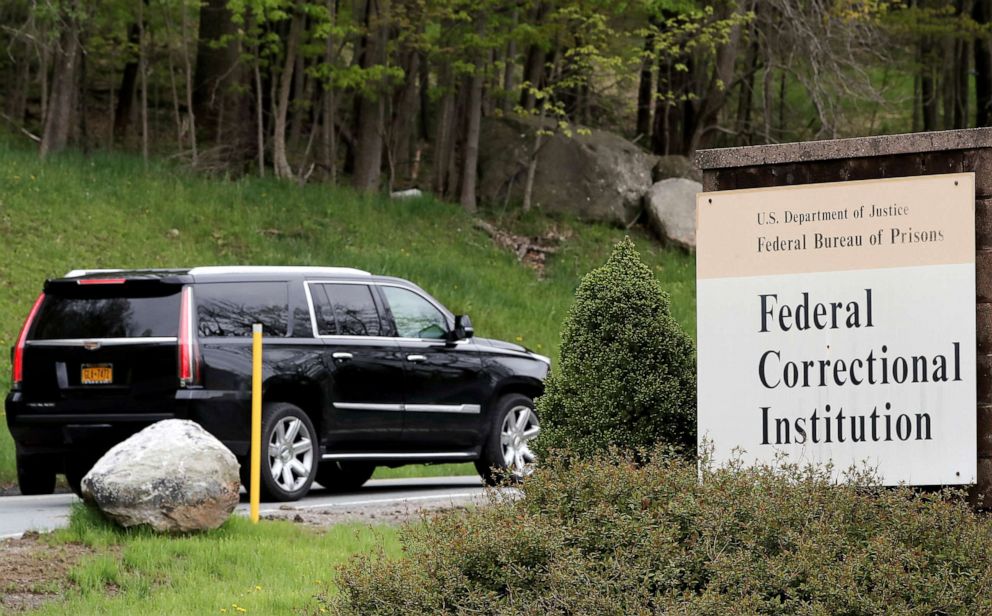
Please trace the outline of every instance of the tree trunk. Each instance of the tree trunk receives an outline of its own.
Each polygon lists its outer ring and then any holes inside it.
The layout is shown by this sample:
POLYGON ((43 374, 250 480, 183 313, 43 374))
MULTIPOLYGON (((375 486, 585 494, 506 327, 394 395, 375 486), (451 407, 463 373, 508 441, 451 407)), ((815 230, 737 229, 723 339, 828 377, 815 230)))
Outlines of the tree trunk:
POLYGON ((452 122, 451 117, 454 112, 454 98, 451 66, 447 63, 443 63, 438 70, 438 82, 443 91, 436 122, 436 133, 434 141, 434 190, 437 195, 443 196, 447 182, 448 160, 451 143, 452 122))
MULTIPOLYGON (((223 107, 228 99, 228 89, 240 79, 235 70, 238 64, 237 30, 227 6, 229 0, 203 0, 200 11, 200 21, 195 73, 193 81, 194 89, 193 104, 195 117, 198 118, 204 137, 208 140, 215 140, 222 131, 220 123, 224 116, 223 107), (217 47, 220 40, 226 40, 227 44, 217 47)), ((235 117, 239 114, 231 113, 227 117, 235 117)))
POLYGON ((254 64, 255 105, 256 111, 256 137, 257 159, 260 178, 265 176, 265 147, 264 100, 263 88, 258 59, 258 50, 256 45, 256 60, 254 64))
MULTIPOLYGON (((473 214, 477 211, 476 194, 476 185, 478 169, 479 143, 482 110, 483 74, 482 58, 478 57, 474 73, 469 79, 467 108, 466 113, 467 117, 460 199, 460 203, 466 211, 473 214)), ((485 19, 482 15, 477 20, 477 32, 481 37, 484 31, 485 19)))
POLYGON ((737 145, 751 145, 753 140, 753 132, 751 118, 753 106, 755 76, 758 70, 759 54, 758 42, 755 38, 749 48, 746 64, 748 74, 742 79, 739 94, 737 117, 735 127, 737 145))
POLYGON ((651 121, 654 108, 653 90, 652 86, 654 59, 654 35, 650 33, 645 37, 644 50, 644 55, 642 59, 639 81, 637 104, 636 135, 640 137, 649 137, 651 133, 651 121))
POLYGON ((13 81, 13 91, 6 92, 6 113, 19 127, 24 119, 27 106, 28 95, 31 89, 31 65, 30 54, 31 48, 27 41, 15 46, 12 41, 10 52, 14 57, 16 75, 13 81), (15 55, 15 48, 20 48, 21 53, 15 55))
POLYGON ((466 120, 468 89, 465 85, 465 80, 462 80, 462 85, 458 89, 454 101, 453 112, 451 118, 451 127, 449 136, 450 142, 446 164, 447 168, 447 182, 443 195, 452 198, 459 193, 461 176, 461 168, 459 164, 459 148, 464 149, 463 130, 466 120))
MULTIPOLYGON (((700 100, 694 114, 692 135, 682 153, 689 156, 700 147, 707 130, 711 123, 715 122, 717 116, 727 100, 727 92, 732 86, 734 79, 734 71, 742 40, 741 26, 736 25, 731 28, 726 41, 717 51, 712 74, 706 90, 700 100)), ((742 3, 736 9, 737 15, 743 15, 747 3, 742 3)))
MULTIPOLYGON (((136 89, 138 70, 138 58, 131 58, 125 65, 122 75, 121 83, 118 92, 116 110, 114 116, 115 137, 119 139, 126 138, 132 116, 133 105, 136 89)), ((136 22, 128 27, 128 40, 129 46, 137 47, 139 39, 139 26, 136 22)))
MULTIPOLYGON (((322 163, 332 185, 337 183, 337 139, 335 126, 337 111, 337 102, 336 89, 329 75, 329 81, 322 84, 324 91, 322 115, 322 163)), ((331 71, 336 59, 335 46, 336 42, 333 36, 328 36, 325 42, 324 62, 331 71)), ((337 14, 336 0, 327 0, 327 8, 331 27, 336 24, 337 14)))
MULTIPOLYGON (((971 41, 963 37, 955 41, 953 66, 954 74, 954 128, 962 129, 968 126, 970 113, 969 96, 969 77, 970 63, 972 58, 971 41)), ((956 7, 959 15, 963 19, 971 16, 975 4, 974 0, 958 0, 956 7)))
MULTIPOLYGON (((541 149, 544 136, 542 129, 535 130, 534 140, 528 163, 523 195, 522 209, 525 213, 532 209, 532 200, 533 190, 538 162, 538 157, 541 149)), ((543 127, 546 113, 544 108, 542 107, 539 117, 538 127, 543 127)))
POLYGON ((295 176, 288 161, 286 149, 286 137, 287 119, 290 94, 293 84, 293 75, 296 64, 296 55, 303 23, 303 17, 298 4, 293 10, 289 36, 286 42, 285 58, 280 81, 273 133, 273 160, 275 176, 281 179, 291 179, 295 176))
POLYGON ((138 20, 139 28, 139 41, 138 45, 139 53, 139 77, 141 91, 142 149, 143 160, 147 167, 149 152, 148 102, 147 60, 145 46, 144 2, 139 3, 139 16, 138 20))
MULTIPOLYGON (((306 67, 303 54, 297 54, 293 77, 293 83, 292 104, 288 115, 289 129, 289 136, 288 141, 290 149, 298 151, 304 124, 308 109, 306 102, 310 100, 310 95, 319 96, 316 92, 312 92, 306 76, 306 67)), ((306 21, 304 17, 304 30, 306 27, 306 21)))
POLYGON ((932 131, 937 129, 938 102, 934 85, 933 70, 932 45, 929 37, 925 37, 921 40, 920 59, 921 102, 923 125, 923 131, 932 131))
POLYGON ((970 62, 972 55, 969 41, 963 40, 958 43, 955 65, 955 104, 954 127, 960 129, 967 128, 970 116, 969 93, 969 78, 970 62))
POLYGON ((393 162, 390 180, 391 186, 398 178, 405 179, 410 176, 412 165, 412 143, 417 115, 419 67, 420 53, 414 49, 406 49, 401 52, 401 64, 404 70, 404 82, 392 98, 389 134, 389 152, 393 162))
MULTIPOLYGON (((377 191, 380 187, 383 150, 383 138, 385 130, 385 103, 381 85, 373 88, 365 88, 365 92, 359 96, 358 109, 358 133, 356 139, 355 166, 353 184, 356 189, 367 192, 377 191)), ((385 11, 380 2, 384 3, 388 0, 366 0, 364 22, 366 33, 360 52, 360 65, 366 69, 383 63, 386 29, 382 23, 385 11)))
MULTIPOLYGON (((528 47, 526 59, 523 69, 522 88, 520 100, 520 106, 527 111, 533 111, 536 101, 534 94, 529 88, 541 88, 544 84, 546 53, 539 45, 533 44, 528 47)), ((534 18, 532 23, 534 27, 539 27, 543 21, 549 9, 546 3, 540 2, 536 8, 534 18)))
POLYGON ((182 56, 184 64, 185 92, 189 127, 192 162, 193 166, 198 165, 198 147, 196 127, 196 118, 193 103, 193 74, 189 51, 189 33, 187 10, 186 4, 183 2, 181 15, 182 41, 182 56))
MULTIPOLYGON (((515 63, 517 52, 516 40, 511 36, 507 43, 503 81, 503 91, 502 100, 500 106, 503 112, 508 113, 512 110, 512 99, 513 91, 516 87, 515 78, 515 63)), ((511 32, 517 28, 519 17, 519 8, 514 7, 512 11, 511 24, 511 32)))
MULTIPOLYGON (((976 126, 992 126, 992 46, 987 35, 978 37, 974 41, 974 58, 976 78, 976 126)), ((987 26, 992 18, 992 0, 977 0, 973 10, 973 19, 982 26, 987 26)))
POLYGON ((77 71, 80 60, 79 26, 76 13, 77 7, 76 2, 69 2, 61 18, 62 30, 59 37, 59 42, 50 96, 39 153, 42 159, 66 148, 71 127, 77 92, 77 71))
POLYGON ((419 63, 419 139, 425 142, 429 141, 431 132, 430 78, 430 72, 431 68, 426 55, 422 53, 419 63))

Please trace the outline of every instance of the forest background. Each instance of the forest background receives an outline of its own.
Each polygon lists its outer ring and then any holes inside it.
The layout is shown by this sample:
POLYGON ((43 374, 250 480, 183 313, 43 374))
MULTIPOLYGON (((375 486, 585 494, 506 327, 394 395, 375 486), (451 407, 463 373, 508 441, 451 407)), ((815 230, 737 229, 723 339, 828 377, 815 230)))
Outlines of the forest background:
POLYGON ((19 136, 35 142, 42 158, 66 148, 117 150, 172 157, 209 173, 271 175, 289 180, 350 184, 363 192, 418 187, 475 212, 481 127, 488 117, 527 116, 539 127, 530 155, 534 159, 548 134, 577 135, 591 127, 617 132, 653 153, 689 155, 702 148, 990 125, 992 121, 992 0, 535 0, 6 0, 0 8, 0 119, 19 136))

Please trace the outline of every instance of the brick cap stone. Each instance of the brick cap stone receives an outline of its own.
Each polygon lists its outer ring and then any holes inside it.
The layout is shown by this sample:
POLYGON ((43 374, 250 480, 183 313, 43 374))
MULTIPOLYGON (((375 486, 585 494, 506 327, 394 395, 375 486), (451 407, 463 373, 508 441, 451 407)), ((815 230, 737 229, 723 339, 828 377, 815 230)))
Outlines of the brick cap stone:
POLYGON ((980 128, 927 132, 778 144, 701 150, 696 153, 694 160, 696 166, 703 170, 815 161, 882 156, 992 147, 992 128, 980 128))

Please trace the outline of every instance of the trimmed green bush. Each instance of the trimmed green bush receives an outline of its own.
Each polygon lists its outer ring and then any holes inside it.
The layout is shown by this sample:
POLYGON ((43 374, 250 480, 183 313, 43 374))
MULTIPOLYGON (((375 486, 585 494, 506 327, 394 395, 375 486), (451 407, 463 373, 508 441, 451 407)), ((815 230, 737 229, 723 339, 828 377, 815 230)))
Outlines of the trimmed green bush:
POLYGON ((694 447, 696 402, 694 344, 670 315, 669 298, 627 237, 617 244, 606 264, 583 277, 563 326, 560 360, 546 383, 546 393, 536 402, 543 432, 537 440, 537 450, 543 454, 558 448, 584 457, 614 446, 631 449, 654 446, 658 441, 687 448, 694 447))
POLYGON ((784 614, 992 614, 992 520, 972 512, 957 494, 836 485, 827 470, 789 468, 720 469, 699 471, 694 463, 657 453, 637 459, 613 453, 586 460, 572 459, 568 465, 546 460, 522 486, 523 498, 467 512, 452 512, 404 529, 405 559, 359 556, 338 571, 338 596, 322 600, 331 612, 343 615, 408 614, 784 614))

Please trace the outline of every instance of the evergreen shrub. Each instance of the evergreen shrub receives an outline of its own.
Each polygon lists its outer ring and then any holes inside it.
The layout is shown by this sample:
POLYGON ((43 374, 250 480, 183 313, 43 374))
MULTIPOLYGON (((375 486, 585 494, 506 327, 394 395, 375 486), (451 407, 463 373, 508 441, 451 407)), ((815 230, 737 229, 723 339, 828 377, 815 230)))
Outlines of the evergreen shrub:
POLYGON ((605 265, 587 274, 579 285, 574 302, 563 325, 560 359, 546 383, 546 391, 536 404, 542 432, 535 445, 541 455, 557 448, 584 457, 614 446, 631 449, 651 447, 660 442, 689 449, 695 446, 696 396, 694 343, 670 315, 669 298, 647 265, 642 262, 631 239, 627 238, 618 243, 605 265))

